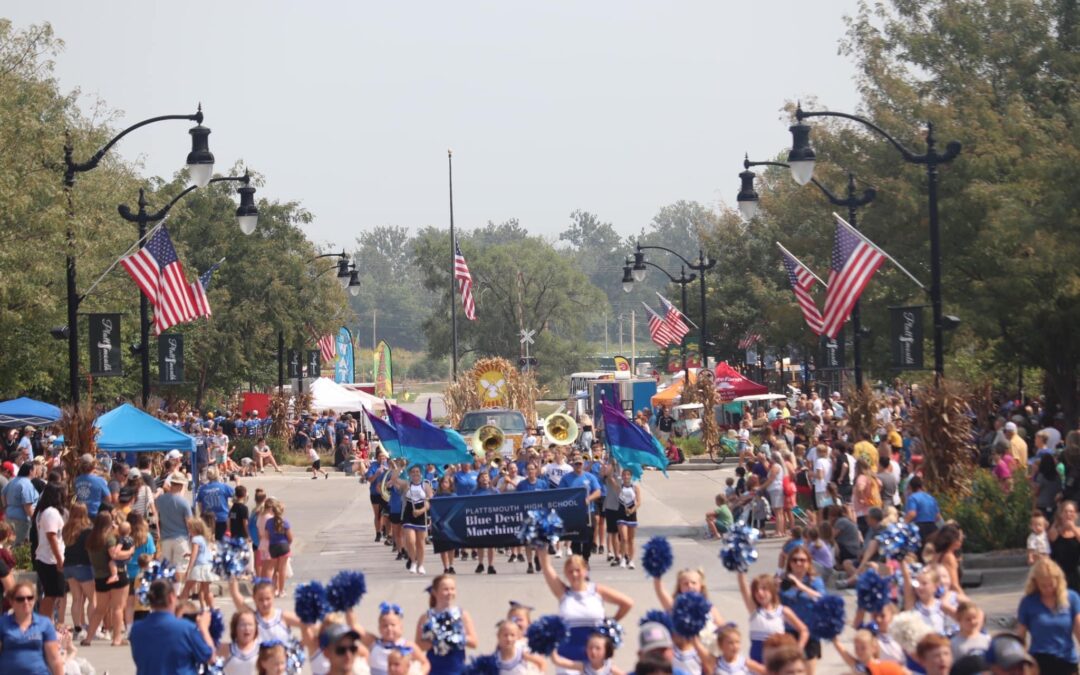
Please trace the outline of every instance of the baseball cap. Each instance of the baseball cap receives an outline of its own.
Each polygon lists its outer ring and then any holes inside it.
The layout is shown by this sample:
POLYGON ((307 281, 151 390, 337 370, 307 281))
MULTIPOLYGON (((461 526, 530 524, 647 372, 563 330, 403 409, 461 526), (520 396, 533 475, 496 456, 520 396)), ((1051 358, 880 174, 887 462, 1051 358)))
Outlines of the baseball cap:
POLYGON ((135 496, 135 492, 132 488, 125 486, 119 490, 118 498, 120 503, 129 503, 133 500, 135 496))
POLYGON ((962 657, 954 662, 949 671, 949 675, 980 675, 985 672, 989 671, 989 667, 981 653, 973 653, 962 657))
POLYGON ((128 474, 129 478, 132 477, 141 477, 141 471, 137 468, 131 468, 128 474))
POLYGON ((327 624, 319 634, 319 642, 320 648, 325 648, 335 643, 344 637, 351 637, 357 640, 362 636, 347 625, 335 622, 327 624))
POLYGON ((11 473, 15 473, 15 467, 13 463, 9 461, 4 461, 0 466, 3 470, 11 473))
POLYGON ((168 480, 169 483, 174 484, 186 485, 188 483, 188 479, 182 474, 178 472, 173 472, 170 476, 168 480))
POLYGON ((1016 432, 1018 427, 1015 422, 1010 421, 1005 424, 1004 429, 1005 431, 1009 431, 1016 432))
POLYGON ((647 622, 642 624, 639 630, 639 650, 642 652, 647 652, 658 649, 672 648, 673 644, 670 632, 663 624, 656 622, 647 622))
POLYGON ((166 456, 167 459, 180 459, 181 455, 180 451, 174 449, 168 452, 166 456))
POLYGON ((1035 665, 1035 662, 1027 652, 1021 639, 1014 634, 1002 633, 993 637, 987 650, 984 655, 987 664, 1005 669, 1009 669, 1021 664, 1035 665))

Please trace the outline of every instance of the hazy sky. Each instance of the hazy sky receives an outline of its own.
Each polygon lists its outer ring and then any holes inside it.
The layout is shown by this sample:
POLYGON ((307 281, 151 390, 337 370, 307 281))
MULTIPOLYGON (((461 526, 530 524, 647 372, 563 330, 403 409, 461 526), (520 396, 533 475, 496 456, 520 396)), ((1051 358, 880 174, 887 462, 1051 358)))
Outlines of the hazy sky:
MULTIPOLYGON (((150 116, 191 112, 202 101, 218 168, 225 169, 241 158, 268 178, 260 196, 299 201, 316 215, 308 234, 319 243, 351 246, 358 233, 382 224, 446 226, 448 221, 446 148, 454 148, 455 221, 463 229, 516 217, 531 231, 553 236, 565 227, 572 209, 589 209, 627 235, 642 229, 662 206, 681 199, 733 204, 744 150, 761 159, 786 147, 790 138, 780 109, 786 100, 813 95, 829 108, 850 111, 857 103, 852 62, 836 53, 845 29, 843 16, 854 11, 856 0, 663 1, 598 0, 515 2, 456 0, 395 2, 110 0, 106 2, 8 0, 1 11, 19 27, 48 20, 67 45, 55 64, 62 86, 102 98, 129 124, 150 116)), ((118 146, 125 157, 142 160, 148 173, 169 176, 182 165, 189 148, 186 122, 174 122, 141 129, 118 146)))

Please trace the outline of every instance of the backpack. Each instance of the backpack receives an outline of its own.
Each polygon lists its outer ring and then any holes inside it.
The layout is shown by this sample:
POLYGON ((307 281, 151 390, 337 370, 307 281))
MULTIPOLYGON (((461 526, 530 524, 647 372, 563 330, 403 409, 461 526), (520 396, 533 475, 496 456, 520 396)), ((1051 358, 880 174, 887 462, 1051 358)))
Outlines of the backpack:
POLYGON ((883 504, 881 494, 881 485, 876 476, 871 475, 867 475, 869 482, 869 494, 867 500, 868 505, 871 507, 876 507, 880 508, 883 504))

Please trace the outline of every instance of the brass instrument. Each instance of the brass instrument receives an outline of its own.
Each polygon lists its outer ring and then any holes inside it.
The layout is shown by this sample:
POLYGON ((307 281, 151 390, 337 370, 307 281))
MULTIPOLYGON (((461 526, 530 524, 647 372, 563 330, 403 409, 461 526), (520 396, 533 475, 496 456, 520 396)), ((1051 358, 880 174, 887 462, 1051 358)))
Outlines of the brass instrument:
POLYGON ((499 451, 502 447, 505 441, 505 434, 498 426, 491 424, 485 424, 477 430, 471 444, 473 453, 479 457, 485 457, 488 452, 499 451))
POLYGON ((554 413, 545 419, 544 426, 545 435, 556 445, 569 445, 575 442, 579 435, 579 429, 577 423, 568 415, 561 413, 554 413))
POLYGON ((390 483, 393 473, 393 464, 385 470, 380 481, 379 490, 381 497, 385 503, 389 503, 390 497, 390 483))

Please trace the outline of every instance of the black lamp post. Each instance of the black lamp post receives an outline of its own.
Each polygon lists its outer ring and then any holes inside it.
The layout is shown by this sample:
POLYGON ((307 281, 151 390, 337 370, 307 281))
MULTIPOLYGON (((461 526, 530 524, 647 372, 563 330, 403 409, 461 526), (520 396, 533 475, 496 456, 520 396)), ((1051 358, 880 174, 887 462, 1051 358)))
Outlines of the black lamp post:
MULTIPOLYGON (((644 250, 662 250, 681 260, 686 267, 698 273, 698 279, 700 283, 700 298, 701 302, 700 347, 703 367, 708 368, 708 345, 705 272, 716 266, 716 260, 706 257, 702 249, 699 249, 698 263, 693 263, 673 250, 660 246, 651 245, 643 246, 638 243, 635 248, 634 257, 630 278, 633 281, 643 281, 646 276, 648 263, 645 259, 644 250)), ((626 276, 624 274, 624 291, 627 291, 625 283, 626 276)))
MULTIPOLYGON (((139 189, 138 212, 133 212, 128 206, 123 204, 118 206, 118 212, 123 219, 138 224, 140 250, 144 247, 148 224, 161 221, 167 216, 173 206, 199 186, 191 185, 174 197, 168 204, 155 213, 148 213, 144 190, 139 189)), ((210 179, 208 183, 233 181, 243 183, 243 187, 239 188, 241 203, 236 212, 238 223, 244 235, 253 233, 257 225, 258 211, 254 201, 255 188, 250 186, 250 176, 246 171, 243 177, 219 177, 210 179)), ((148 405, 150 386, 150 369, 149 336, 150 329, 148 300, 145 294, 140 293, 140 342, 138 348, 141 358, 141 401, 143 409, 148 405)))
MULTIPOLYGON (((839 198, 818 181, 811 177, 809 182, 813 183, 834 206, 848 207, 848 222, 857 230, 857 209, 873 201, 876 196, 876 190, 869 188, 865 189, 861 196, 856 193, 855 178, 853 174, 848 172, 847 198, 839 198)), ((740 173, 741 185, 737 198, 740 211, 745 219, 750 220, 756 215, 758 208, 758 196, 754 189, 753 181, 756 175, 749 169, 754 166, 776 166, 791 169, 789 164, 778 162, 751 162, 747 156, 744 160, 744 171, 740 173)), ((861 342, 863 335, 859 305, 857 301, 853 307, 851 315, 853 332, 854 370, 856 388, 862 389, 863 380, 861 342)))
POLYGON ((943 154, 937 151, 933 123, 928 123, 926 137, 926 153, 915 154, 883 130, 865 118, 845 113, 825 111, 819 112, 806 112, 799 106, 796 110, 796 124, 791 126, 792 144, 788 159, 793 178, 802 186, 811 180, 816 156, 810 144, 810 126, 803 123, 807 117, 829 116, 852 120, 861 123, 883 137, 894 146, 906 162, 927 166, 931 268, 931 285, 930 290, 934 327, 934 360, 935 380, 940 381, 944 373, 944 357, 943 336, 946 321, 942 307, 940 230, 938 212, 938 166, 951 162, 961 152, 961 144, 956 141, 949 141, 943 154))
MULTIPOLYGON (((311 264, 317 260, 331 257, 338 258, 338 262, 333 266, 316 275, 315 280, 336 269, 336 276, 343 289, 347 289, 352 296, 358 296, 360 289, 359 274, 347 253, 343 251, 339 253, 331 253, 319 255, 307 260, 305 264, 311 264)), ((283 390, 284 378, 285 339, 283 330, 278 331, 278 385, 279 395, 283 390)), ((299 379, 299 393, 303 394, 303 375, 301 371, 299 379)))
MULTIPOLYGON (((681 292, 681 310, 683 314, 687 315, 687 286, 697 278, 697 274, 686 275, 685 267, 680 267, 680 276, 677 278, 663 268, 642 258, 640 262, 642 266, 650 266, 659 270, 667 276, 671 282, 679 285, 681 292)), ((625 293, 629 293, 633 290, 634 274, 633 264, 630 259, 626 259, 623 269, 622 287, 625 293)), ((682 351, 685 386, 689 386, 689 372, 685 348, 682 351)), ((685 345, 685 335, 682 341, 685 345)))
POLYGON ((209 128, 202 126, 203 116, 200 105, 196 113, 189 115, 167 115, 146 119, 123 130, 104 145, 86 162, 75 162, 73 158, 73 147, 69 136, 64 147, 65 170, 64 175, 64 189, 67 205, 68 226, 66 234, 67 245, 66 266, 66 282, 68 330, 69 392, 71 403, 76 406, 79 402, 79 374, 78 311, 82 298, 77 291, 77 274, 76 270, 73 189, 77 175, 94 169, 114 145, 126 135, 139 128, 158 122, 170 120, 187 120, 196 122, 196 126, 189 130, 192 140, 192 149, 187 158, 189 175, 194 185, 202 187, 208 183, 212 174, 214 158, 208 147, 209 128))

